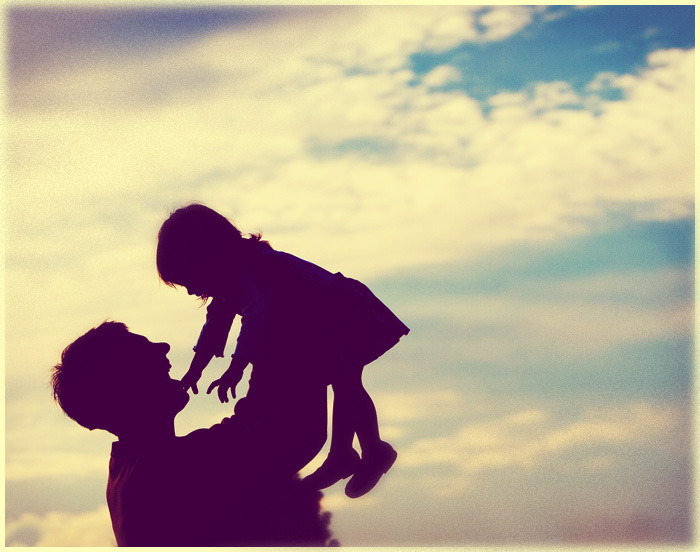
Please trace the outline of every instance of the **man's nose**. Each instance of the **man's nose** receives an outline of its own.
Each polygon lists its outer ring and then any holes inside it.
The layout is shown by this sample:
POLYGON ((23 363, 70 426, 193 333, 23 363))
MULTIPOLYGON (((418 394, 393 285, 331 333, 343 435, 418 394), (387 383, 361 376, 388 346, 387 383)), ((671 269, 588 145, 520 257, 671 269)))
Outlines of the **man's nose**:
POLYGON ((159 342, 161 343, 157 343, 157 346, 162 349, 163 349, 163 354, 167 354, 168 353, 170 349, 170 345, 169 344, 164 342, 159 342))

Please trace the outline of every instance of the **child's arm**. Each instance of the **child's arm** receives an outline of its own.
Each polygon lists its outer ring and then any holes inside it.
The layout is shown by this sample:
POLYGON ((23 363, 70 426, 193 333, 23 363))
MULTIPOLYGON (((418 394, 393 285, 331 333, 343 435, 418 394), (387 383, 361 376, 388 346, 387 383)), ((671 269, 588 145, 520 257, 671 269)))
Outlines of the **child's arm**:
POLYGON ((247 271, 242 274, 239 289, 239 299, 243 305, 241 309, 241 326, 235 351, 228 369, 220 378, 211 383, 208 389, 207 394, 217 387, 219 400, 223 403, 228 401, 228 392, 231 391, 232 398, 236 398, 235 391, 236 386, 241 379, 246 366, 255 358, 260 349, 267 317, 265 300, 255 283, 250 273, 247 271))
POLYGON ((185 390, 191 389, 195 395, 199 392, 196 385, 201 376, 203 371, 214 356, 222 357, 230 329, 236 314, 234 309, 230 302, 223 298, 214 298, 207 308, 207 316, 194 349, 195 353, 188 371, 181 381, 185 390))
POLYGON ((249 362, 244 358, 239 355, 233 354, 231 362, 229 367, 220 378, 212 382, 207 391, 209 395, 213 389, 218 387, 217 391, 219 399, 222 403, 227 402, 229 389, 234 400, 236 396, 235 390, 242 377, 244 371, 249 362))
POLYGON ((213 353, 200 351, 196 351, 191 363, 188 371, 182 379, 181 382, 185 391, 192 389, 194 394, 198 394, 197 382, 201 377, 202 373, 213 357, 213 353))

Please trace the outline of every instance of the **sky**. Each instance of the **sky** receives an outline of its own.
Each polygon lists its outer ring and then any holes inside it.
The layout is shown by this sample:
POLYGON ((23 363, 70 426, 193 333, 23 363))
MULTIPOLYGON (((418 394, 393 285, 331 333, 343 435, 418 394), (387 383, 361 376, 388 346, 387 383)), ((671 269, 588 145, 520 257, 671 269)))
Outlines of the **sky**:
MULTIPOLYGON (((51 399, 47 379, 64 346, 107 318, 124 322, 135 332, 170 343, 174 377, 184 376, 205 312, 187 293, 159 284, 155 267, 156 233, 171 210, 197 200, 230 217, 245 232, 261 231, 273 246, 365 282, 413 330, 396 348, 365 369, 364 384, 376 402, 382 434, 400 453, 395 466, 375 490, 356 501, 345 497, 342 482, 326 490, 322 506, 333 514, 331 529, 344 546, 451 546, 573 544, 690 544, 693 527, 694 173, 694 6, 231 6, 184 8, 27 7, 17 3, 6 8, 5 363, 5 544, 19 546, 114 546, 104 495, 111 434, 86 431, 64 416, 51 399)), ((178 435, 215 423, 233 410, 201 392, 175 420, 178 435)), ((202 388, 227 368, 220 358, 204 372, 202 388)))

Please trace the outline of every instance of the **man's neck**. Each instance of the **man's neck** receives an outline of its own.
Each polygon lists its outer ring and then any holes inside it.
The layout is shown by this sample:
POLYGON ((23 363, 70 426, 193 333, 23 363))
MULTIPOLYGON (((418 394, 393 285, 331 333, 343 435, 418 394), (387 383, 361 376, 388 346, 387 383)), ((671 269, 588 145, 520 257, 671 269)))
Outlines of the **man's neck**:
POLYGON ((131 447, 136 446, 143 446, 152 444, 161 441, 171 439, 175 437, 174 420, 163 423, 143 423, 123 431, 118 436, 119 442, 123 443, 131 447))

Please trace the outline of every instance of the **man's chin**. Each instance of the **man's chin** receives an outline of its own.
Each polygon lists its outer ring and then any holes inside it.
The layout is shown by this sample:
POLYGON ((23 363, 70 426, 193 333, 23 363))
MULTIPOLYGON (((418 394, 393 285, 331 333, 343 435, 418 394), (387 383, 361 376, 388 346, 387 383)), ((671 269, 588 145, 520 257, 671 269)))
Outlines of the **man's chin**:
POLYGON ((189 402, 190 401, 190 397, 187 391, 183 390, 183 394, 181 397, 181 402, 177 411, 178 413, 182 411, 189 402))
POLYGON ((182 411, 188 403, 190 399, 188 392, 182 388, 179 381, 173 379, 173 386, 176 387, 173 394, 173 398, 172 402, 174 407, 174 415, 182 411))

